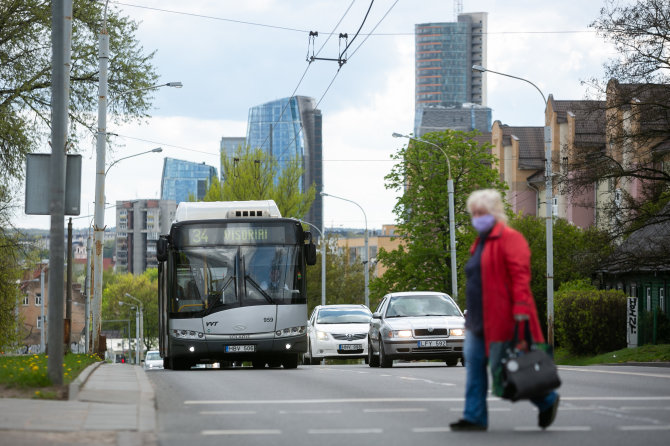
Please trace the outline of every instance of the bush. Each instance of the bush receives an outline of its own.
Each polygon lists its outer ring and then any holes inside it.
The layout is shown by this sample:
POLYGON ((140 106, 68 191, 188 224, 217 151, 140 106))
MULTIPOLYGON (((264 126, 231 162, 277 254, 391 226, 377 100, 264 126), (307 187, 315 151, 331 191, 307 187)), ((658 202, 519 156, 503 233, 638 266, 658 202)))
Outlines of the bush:
POLYGON ((622 291, 612 290, 577 289, 558 290, 555 297, 555 333, 557 344, 564 348, 568 349, 571 354, 580 355, 591 355, 603 353, 625 348, 627 344, 626 333, 627 296, 622 291))

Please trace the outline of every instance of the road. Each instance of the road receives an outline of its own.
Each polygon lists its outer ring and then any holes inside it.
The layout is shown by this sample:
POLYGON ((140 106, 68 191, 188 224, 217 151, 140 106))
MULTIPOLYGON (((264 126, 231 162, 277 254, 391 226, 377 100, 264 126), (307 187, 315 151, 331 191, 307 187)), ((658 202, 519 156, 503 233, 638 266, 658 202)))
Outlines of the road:
POLYGON ((188 371, 156 371, 148 374, 156 390, 158 411, 158 435, 161 445, 308 445, 409 444, 433 445, 456 444, 481 445, 567 445, 574 443, 581 446, 624 445, 643 442, 644 446, 667 445, 670 432, 670 368, 617 366, 561 367, 561 404, 556 421, 550 429, 542 432, 537 426, 537 410, 527 402, 512 403, 491 397, 489 403, 489 432, 465 433, 450 432, 447 424, 458 419, 463 411, 464 367, 446 367, 437 363, 397 363, 392 369, 371 368, 365 365, 300 366, 297 370, 236 368, 224 370, 212 369, 196 369, 188 371))

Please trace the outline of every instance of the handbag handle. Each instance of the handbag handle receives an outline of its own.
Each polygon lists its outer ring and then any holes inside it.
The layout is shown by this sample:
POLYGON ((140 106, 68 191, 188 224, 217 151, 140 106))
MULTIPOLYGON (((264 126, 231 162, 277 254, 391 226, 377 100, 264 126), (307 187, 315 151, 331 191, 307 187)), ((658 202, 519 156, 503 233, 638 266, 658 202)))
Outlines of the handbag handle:
POLYGON ((519 326, 525 322, 524 326, 524 338, 527 344, 528 351, 529 349, 530 351, 533 344, 533 341, 530 329, 529 319, 527 318, 524 320, 517 320, 515 324, 513 341, 512 345, 517 346, 519 342, 519 326))

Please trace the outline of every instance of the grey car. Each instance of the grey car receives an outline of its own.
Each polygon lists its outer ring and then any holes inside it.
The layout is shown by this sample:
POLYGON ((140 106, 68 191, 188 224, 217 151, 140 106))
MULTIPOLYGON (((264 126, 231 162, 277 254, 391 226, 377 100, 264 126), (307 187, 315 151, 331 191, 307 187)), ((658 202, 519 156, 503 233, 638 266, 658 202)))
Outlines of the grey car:
POLYGON ((457 305, 449 295, 439 292, 412 291, 387 294, 382 300, 374 313, 370 322, 368 337, 368 362, 371 367, 392 367, 394 359, 414 360, 423 359, 440 359, 445 361, 448 366, 455 366, 462 359, 465 330, 465 318, 457 305))

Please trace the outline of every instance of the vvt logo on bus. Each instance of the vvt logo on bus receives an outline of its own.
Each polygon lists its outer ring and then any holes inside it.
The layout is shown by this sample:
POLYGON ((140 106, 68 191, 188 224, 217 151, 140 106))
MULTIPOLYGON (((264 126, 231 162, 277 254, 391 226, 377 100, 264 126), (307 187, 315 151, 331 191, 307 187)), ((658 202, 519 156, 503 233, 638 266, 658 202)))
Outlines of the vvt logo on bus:
POLYGON ((216 326, 218 323, 218 321, 215 321, 211 322, 206 322, 206 326, 216 326))

